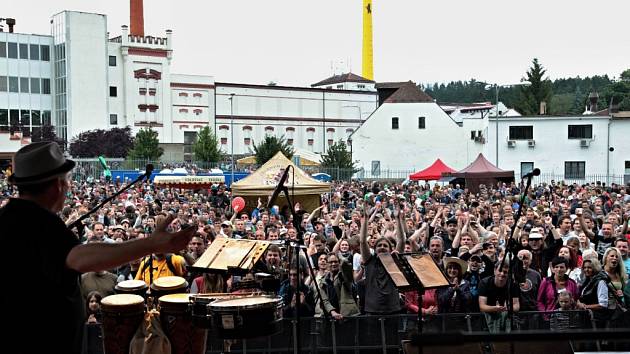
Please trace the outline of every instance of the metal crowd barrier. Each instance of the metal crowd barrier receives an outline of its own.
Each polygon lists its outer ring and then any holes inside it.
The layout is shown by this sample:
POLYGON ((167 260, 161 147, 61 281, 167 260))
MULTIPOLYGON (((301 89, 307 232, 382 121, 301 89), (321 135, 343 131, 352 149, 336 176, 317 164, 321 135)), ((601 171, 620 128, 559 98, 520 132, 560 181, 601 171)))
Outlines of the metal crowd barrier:
MULTIPOLYGON (((298 327, 292 318, 284 318, 281 332, 268 337, 243 340, 223 340, 215 337, 209 332, 206 353, 210 354, 227 352, 236 353, 293 353, 298 328, 301 330, 299 353, 360 353, 368 351, 382 353, 398 352, 401 348, 401 342, 408 340, 413 333, 417 333, 418 324, 416 315, 389 315, 387 316, 359 316, 346 318, 342 321, 333 321, 322 318, 302 318, 298 327)), ((569 339, 575 347, 582 347, 596 350, 601 349, 600 342, 596 339, 619 330, 604 331, 596 329, 589 311, 543 312, 522 312, 515 314, 515 321, 511 334, 514 338, 528 334, 555 333, 569 339), (587 334, 570 336, 571 331, 587 334), (589 341, 578 343, 585 338, 589 341)), ((454 344, 455 338, 459 341, 469 341, 492 336, 488 331, 488 324, 483 313, 457 314, 441 314, 425 317, 423 321, 422 336, 432 343, 454 344)), ((100 325, 87 325, 84 353, 95 354, 102 353, 102 337, 100 325)), ((606 324, 606 328, 625 327, 622 331, 630 332, 627 322, 621 325, 606 324)), ((630 349, 627 342, 623 348, 630 349)), ((501 332, 498 338, 506 332, 501 332)))

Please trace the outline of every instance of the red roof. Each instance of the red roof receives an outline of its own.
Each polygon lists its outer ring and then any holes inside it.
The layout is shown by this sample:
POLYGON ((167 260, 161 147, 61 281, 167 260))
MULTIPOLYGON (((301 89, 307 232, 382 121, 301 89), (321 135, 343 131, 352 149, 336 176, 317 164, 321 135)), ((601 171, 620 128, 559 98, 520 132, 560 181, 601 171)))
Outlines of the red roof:
POLYGON ((437 180, 441 178, 442 173, 449 172, 456 172, 455 170, 446 165, 438 158, 432 165, 422 170, 412 174, 409 176, 410 180, 416 181, 417 180, 437 180))

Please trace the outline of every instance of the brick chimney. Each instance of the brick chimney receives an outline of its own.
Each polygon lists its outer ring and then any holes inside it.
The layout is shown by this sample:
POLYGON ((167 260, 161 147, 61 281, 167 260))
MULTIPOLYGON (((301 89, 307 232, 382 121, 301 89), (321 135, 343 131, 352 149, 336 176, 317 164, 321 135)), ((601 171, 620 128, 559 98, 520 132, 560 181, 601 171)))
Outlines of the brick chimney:
POLYGON ((143 0, 130 0, 130 34, 136 36, 144 36, 144 30, 143 7, 143 0))

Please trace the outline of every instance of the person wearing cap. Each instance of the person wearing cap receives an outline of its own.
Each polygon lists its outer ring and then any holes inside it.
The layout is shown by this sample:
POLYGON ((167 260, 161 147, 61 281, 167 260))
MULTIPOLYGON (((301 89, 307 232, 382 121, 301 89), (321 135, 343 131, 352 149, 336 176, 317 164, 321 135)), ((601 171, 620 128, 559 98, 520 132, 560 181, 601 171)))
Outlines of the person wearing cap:
MULTIPOLYGON (((22 253, 10 252, 4 256, 8 264, 19 264, 21 272, 8 272, 4 280, 11 284, 22 283, 24 274, 37 275, 38 288, 45 289, 47 301, 54 305, 48 307, 46 315, 42 317, 41 308, 36 306, 13 306, 3 301, 2 306, 8 309, 8 318, 12 318, 12 325, 6 329, 4 345, 26 352, 81 353, 85 313, 84 300, 81 295, 79 280, 81 273, 111 269, 153 252, 178 251, 185 248, 194 231, 190 229, 172 234, 165 229, 172 216, 157 228, 151 237, 122 243, 111 243, 95 242, 80 244, 78 237, 69 230, 57 214, 61 211, 71 184, 71 172, 76 163, 66 158, 59 146, 53 142, 36 142, 22 148, 14 155, 14 172, 7 181, 18 188, 20 198, 12 198, 0 211, 1 239, 5 248, 14 250, 27 248, 37 255, 24 262, 22 253), (43 330, 38 332, 38 340, 23 340, 23 328, 32 328, 34 319, 43 330)), ((41 292, 26 292, 20 296, 21 301, 32 304, 41 302, 41 292)))
POLYGON ((472 297, 470 291, 468 282, 464 278, 464 274, 467 270, 468 264, 464 261, 456 257, 444 257, 444 267, 451 286, 437 289, 436 295, 438 304, 438 311, 441 313, 465 313, 470 311, 470 304, 472 297))
POLYGON ((221 234, 226 237, 229 238, 231 238, 233 234, 233 231, 232 224, 230 221, 226 220, 220 224, 221 230, 221 234))

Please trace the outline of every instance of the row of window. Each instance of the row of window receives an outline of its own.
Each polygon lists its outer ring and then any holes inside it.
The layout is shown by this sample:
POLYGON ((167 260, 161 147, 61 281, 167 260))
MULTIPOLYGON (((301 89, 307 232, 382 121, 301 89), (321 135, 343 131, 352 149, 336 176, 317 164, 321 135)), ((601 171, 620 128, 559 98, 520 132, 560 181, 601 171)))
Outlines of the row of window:
MULTIPOLYGON (((568 125, 568 139, 592 139, 592 127, 591 123, 586 125, 568 125)), ((509 126, 509 140, 533 140, 533 126, 509 126)))
MULTIPOLYGON (((585 179, 585 170, 586 165, 585 161, 565 161, 564 176, 565 179, 585 179)), ((521 162, 521 177, 530 172, 534 169, 534 162, 521 162)))
POLYGON ((0 126, 15 126, 34 127, 44 125, 51 125, 51 111, 47 110, 29 110, 7 109, 0 108, 0 126))
POLYGON ((48 45, 31 44, 10 42, 4 42, 0 41, 0 58, 5 58, 33 60, 50 61, 50 46, 48 45))
MULTIPOLYGON (((265 126, 264 129, 266 133, 272 133, 275 131, 275 127, 271 126, 265 126)), ((218 128, 219 131, 226 130, 224 131, 229 131, 230 128, 229 125, 220 125, 218 128)), ((242 126, 242 131, 252 131, 253 127, 249 125, 242 126)), ((284 129, 288 133, 295 132, 297 128, 293 127, 288 127, 284 129)), ((327 133, 334 133, 337 129, 330 127, 326 129, 327 133)), ((306 128, 306 132, 314 132, 317 130, 313 127, 306 128)), ((351 128, 347 128, 345 133, 352 133, 354 130, 351 128)), ((179 112, 182 112, 181 108, 179 112)))
MULTIPOLYGON (((243 144, 246 145, 251 145, 252 143, 252 138, 251 138, 245 137, 247 138, 243 138, 243 144)), ((227 145, 228 143, 228 138, 224 137, 225 138, 220 138, 220 141, 221 145, 227 145)), ((294 145, 294 143, 295 139, 291 138, 287 138, 286 141, 288 145, 294 145)), ((307 145, 309 146, 313 146, 314 144, 314 139, 307 139, 307 145)), ((328 139, 327 142, 328 146, 332 146, 335 142, 334 139, 328 139)))
MULTIPOLYGON (((399 118, 397 117, 392 117, 391 126, 393 130, 398 130, 399 128, 399 118)), ((418 117, 418 129, 425 129, 426 127, 426 121, 425 117, 418 117)))
POLYGON ((0 76, 0 92, 28 93, 37 94, 50 94, 50 79, 44 78, 35 78, 7 76, 0 76))

